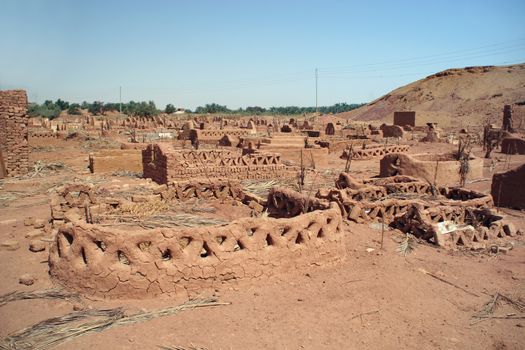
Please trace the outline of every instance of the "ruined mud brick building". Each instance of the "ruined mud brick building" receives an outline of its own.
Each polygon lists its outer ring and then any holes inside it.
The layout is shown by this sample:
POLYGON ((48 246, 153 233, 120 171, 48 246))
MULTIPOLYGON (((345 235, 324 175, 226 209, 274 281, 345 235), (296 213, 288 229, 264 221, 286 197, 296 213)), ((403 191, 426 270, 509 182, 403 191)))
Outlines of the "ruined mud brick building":
POLYGON ((407 134, 407 133, 403 128, 403 127, 396 125, 388 125, 384 124, 380 126, 380 130, 382 131, 382 136, 385 138, 390 138, 390 137, 394 138, 405 139, 407 134))
POLYGON ((415 127, 416 125, 416 112, 412 111, 396 111, 398 112, 394 112, 394 118, 393 125, 402 126, 400 127, 406 126, 410 126, 415 127))
POLYGON ((29 171, 28 119, 27 110, 28 104, 26 92, 23 90, 6 90, 0 92, 0 178, 8 176, 9 177, 23 175, 29 171))
POLYGON ((525 154, 525 139, 523 139, 516 137, 505 137, 501 142, 501 152, 507 154, 525 154))
POLYGON ((119 171, 127 171, 137 173, 142 173, 142 154, 140 149, 121 149, 119 150, 102 150, 95 153, 89 153, 89 168, 91 173, 111 173, 119 171))
POLYGON ((264 179, 289 178, 297 176, 298 168, 286 165, 281 162, 280 155, 275 153, 258 153, 242 155, 240 149, 232 150, 175 150, 171 145, 151 144, 142 151, 143 177, 150 178, 161 185, 173 181, 200 178, 215 178, 248 179, 264 179))
POLYGON ((525 164, 505 172, 493 174, 491 189, 491 194, 494 199, 495 205, 517 209, 525 209, 525 164))

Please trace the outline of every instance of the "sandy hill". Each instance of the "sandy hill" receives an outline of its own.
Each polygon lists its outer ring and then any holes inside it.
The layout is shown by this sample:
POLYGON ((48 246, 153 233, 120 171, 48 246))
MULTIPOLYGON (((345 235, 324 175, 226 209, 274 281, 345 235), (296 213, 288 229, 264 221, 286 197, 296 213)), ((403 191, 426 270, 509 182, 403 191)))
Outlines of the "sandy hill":
MULTIPOLYGON (((509 66, 484 66, 445 70, 394 90, 382 97, 358 109, 337 115, 353 120, 393 122, 393 111, 416 111, 417 124, 423 124, 427 122, 437 122, 442 126, 457 126, 478 125, 488 118, 495 122, 500 122, 504 105, 525 101, 525 64, 509 66)), ((524 106, 516 107, 521 110, 524 106)))

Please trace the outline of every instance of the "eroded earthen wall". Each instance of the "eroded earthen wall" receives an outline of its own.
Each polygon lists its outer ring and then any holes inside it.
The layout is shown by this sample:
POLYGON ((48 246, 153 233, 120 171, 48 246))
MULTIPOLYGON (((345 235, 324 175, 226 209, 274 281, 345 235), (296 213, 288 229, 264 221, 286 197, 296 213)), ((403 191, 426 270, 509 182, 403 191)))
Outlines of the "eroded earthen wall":
MULTIPOLYGON (((434 184, 446 186, 459 184, 461 179, 460 172, 460 162, 453 159, 453 155, 421 155, 408 155, 400 153, 392 153, 384 156, 380 162, 380 177, 387 177, 397 175, 404 175, 413 176, 434 184)), ((471 180, 483 177, 483 159, 473 157, 468 161, 469 169, 466 179, 471 180)))
POLYGON ((224 226, 189 228, 168 228, 148 230, 124 231, 78 222, 66 224, 60 229, 55 242, 50 251, 50 272, 53 277, 66 286, 82 293, 104 297, 138 298, 172 294, 195 295, 209 288, 240 279, 249 279, 269 276, 307 266, 332 264, 344 260, 345 252, 341 228, 342 218, 337 205, 328 209, 313 212, 289 219, 249 218, 238 220, 224 226))
POLYGON ((403 112, 394 112, 394 119, 393 124, 399 126, 406 126, 404 125, 415 126, 416 124, 416 112, 412 111, 405 111, 403 112))
POLYGON ((143 169, 143 176, 151 179, 160 184, 164 184, 170 181, 174 181, 201 178, 230 178, 238 180, 249 179, 264 179, 289 178, 297 175, 298 168, 286 165, 281 162, 280 155, 275 153, 261 153, 245 155, 241 155, 239 151, 221 150, 208 150, 188 151, 174 150, 165 145, 150 145, 142 151, 143 169))
POLYGON ((23 175, 29 171, 28 125, 29 119, 27 113, 28 102, 25 90, 7 90, 5 91, 0 91, 0 152, 1 150, 0 162, 3 158, 3 166, 0 165, 0 169, 3 168, 3 171, 0 170, 0 177, 7 176, 9 177, 23 175))
POLYGON ((520 209, 525 209, 525 164, 503 173, 497 173, 493 175, 491 190, 495 205, 498 206, 520 209))

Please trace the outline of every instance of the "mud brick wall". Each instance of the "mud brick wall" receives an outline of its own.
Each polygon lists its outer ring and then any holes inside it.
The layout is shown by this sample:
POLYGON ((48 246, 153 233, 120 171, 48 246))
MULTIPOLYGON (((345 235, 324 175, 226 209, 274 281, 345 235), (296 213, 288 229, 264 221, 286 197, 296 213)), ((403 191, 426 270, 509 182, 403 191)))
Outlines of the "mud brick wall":
POLYGON ((465 206, 437 206, 424 209, 417 204, 413 204, 404 215, 396 217, 392 226, 406 233, 410 233, 414 235, 418 238, 426 240, 450 250, 454 250, 460 247, 481 247, 485 248, 489 245, 494 244, 502 244, 498 242, 508 237, 512 237, 516 235, 516 231, 513 225, 508 223, 500 216, 487 209, 477 209, 465 206), (442 232, 451 222, 453 225, 450 232, 442 232), (447 225, 438 225, 443 224, 447 223, 447 225))
POLYGON ((382 131, 382 136, 386 138, 391 138, 389 137, 396 138, 405 139, 407 134, 405 130, 400 126, 396 125, 388 125, 384 124, 380 126, 380 130, 382 131))
POLYGON ((507 154, 525 154, 525 139, 523 139, 516 137, 507 137, 502 140, 501 145, 501 152, 507 154))
POLYGON ((491 192, 495 205, 505 207, 519 209, 525 209, 525 164, 505 172, 494 174, 492 179, 491 192))
POLYGON ((205 200, 230 198, 241 201, 245 200, 248 194, 243 189, 240 183, 235 181, 230 181, 227 179, 212 179, 204 181, 193 180, 176 182, 170 182, 158 192, 163 200, 167 200, 186 201, 192 199, 203 199, 205 200))
POLYGON ((142 173, 142 155, 141 150, 129 149, 123 150, 107 150, 89 154, 89 166, 91 173, 112 173, 118 171, 127 171, 137 173, 142 173))
POLYGON ((336 183, 337 189, 321 189, 316 193, 316 198, 338 203, 342 212, 343 217, 352 221, 359 222, 382 221, 386 224, 390 224, 396 216, 406 213, 415 203, 425 210, 436 206, 482 208, 490 208, 492 204, 492 197, 476 191, 460 188, 442 187, 432 188, 429 184, 407 176, 399 176, 383 179, 375 179, 364 183, 354 179, 346 173, 342 173, 336 183), (435 195, 435 198, 430 197, 435 195))
POLYGON ((189 138, 193 144, 198 141, 201 143, 210 143, 217 142, 226 135, 229 135, 235 137, 239 137, 248 135, 254 133, 253 130, 255 129, 216 129, 206 130, 196 129, 192 129, 189 133, 189 138))
POLYGON ((175 150, 165 145, 150 145, 142 151, 143 171, 143 176, 151 179, 160 184, 164 184, 171 181, 177 181, 191 179, 229 178, 238 180, 249 179, 264 179, 289 178, 297 176, 298 168, 282 164, 279 155, 271 153, 240 156, 239 151, 218 150, 204 151, 183 151, 175 150))
POLYGON ((1 153, 0 162, 3 157, 3 171, 1 171, 2 166, 0 164, 0 178, 6 176, 10 177, 24 175, 29 171, 28 125, 29 119, 27 113, 28 102, 25 90, 6 90, 0 92, 0 147, 1 153))
POLYGON ((307 212, 311 212, 317 210, 323 210, 329 208, 329 201, 306 195, 283 187, 275 187, 270 190, 267 202, 267 208, 270 215, 278 217, 294 217, 307 212))
MULTIPOLYGON (((384 156, 380 162, 380 176, 385 177, 397 175, 405 175, 417 177, 429 182, 434 183, 434 178, 438 185, 448 186, 459 184, 461 179, 459 171, 460 167, 460 162, 453 159, 453 155, 408 155, 400 153, 392 153, 384 156)), ((472 157, 469 161, 469 171, 467 175, 467 180, 479 179, 483 177, 483 160, 480 158, 472 157)))
POLYGON ((164 295, 194 296, 202 292, 241 279, 266 278, 273 275, 314 265, 319 266, 335 264, 344 259, 345 253, 340 212, 336 205, 326 210, 313 212, 289 219, 249 218, 234 221, 227 225, 192 228, 167 228, 147 230, 125 231, 77 222, 62 226, 50 251, 49 263, 51 276, 67 288, 86 294, 109 298, 143 298, 164 295))
MULTIPOLYGON (((407 153, 410 147, 409 145, 397 145, 381 146, 377 146, 363 149, 361 148, 353 148, 351 152, 353 160, 364 160, 373 158, 383 156, 390 153, 407 153)), ((343 159, 348 159, 349 154, 350 150, 346 149, 348 150, 344 150, 340 158, 343 159)))
POLYGON ((406 126, 404 125, 415 126, 416 124, 416 112, 412 111, 406 111, 404 112, 394 112, 394 119, 393 124, 399 126, 406 126))

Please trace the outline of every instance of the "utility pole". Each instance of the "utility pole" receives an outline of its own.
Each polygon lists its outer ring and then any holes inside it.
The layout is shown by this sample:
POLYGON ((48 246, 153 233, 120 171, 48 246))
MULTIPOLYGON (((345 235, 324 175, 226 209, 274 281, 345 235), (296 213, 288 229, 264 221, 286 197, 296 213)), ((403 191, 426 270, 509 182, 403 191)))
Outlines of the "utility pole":
POLYGON ((316 67, 315 72, 315 97, 316 113, 318 113, 318 70, 316 67))
POLYGON ((121 96, 122 88, 123 87, 119 86, 119 111, 122 116, 122 101, 121 96))

